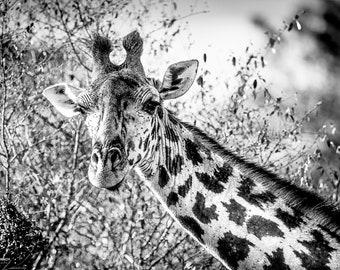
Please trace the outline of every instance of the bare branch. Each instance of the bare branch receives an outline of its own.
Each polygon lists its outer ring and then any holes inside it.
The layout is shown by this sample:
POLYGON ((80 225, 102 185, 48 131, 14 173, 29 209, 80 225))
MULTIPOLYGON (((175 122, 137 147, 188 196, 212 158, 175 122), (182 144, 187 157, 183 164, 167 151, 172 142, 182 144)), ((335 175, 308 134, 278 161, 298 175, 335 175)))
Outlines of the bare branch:
POLYGON ((63 14, 64 14, 59 4, 58 0, 55 2, 58 9, 60 15, 60 19, 64 28, 64 29, 67 34, 69 42, 74 53, 78 61, 86 70, 91 71, 91 69, 84 64, 82 60, 81 60, 79 55, 72 41, 71 35, 68 28, 67 27, 65 20, 64 22, 63 14))

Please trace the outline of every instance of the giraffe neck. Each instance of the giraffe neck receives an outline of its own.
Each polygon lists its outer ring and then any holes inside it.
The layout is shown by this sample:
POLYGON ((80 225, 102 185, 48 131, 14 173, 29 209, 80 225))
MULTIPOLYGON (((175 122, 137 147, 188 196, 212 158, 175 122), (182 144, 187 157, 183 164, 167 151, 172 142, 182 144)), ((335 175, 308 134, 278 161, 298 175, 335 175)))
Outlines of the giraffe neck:
POLYGON ((247 162, 224 149, 196 128, 180 122, 162 108, 153 124, 152 138, 149 146, 150 150, 140 166, 148 185, 168 211, 198 242, 230 269, 340 269, 340 213, 333 206, 325 204, 322 199, 285 181, 270 173, 247 162))

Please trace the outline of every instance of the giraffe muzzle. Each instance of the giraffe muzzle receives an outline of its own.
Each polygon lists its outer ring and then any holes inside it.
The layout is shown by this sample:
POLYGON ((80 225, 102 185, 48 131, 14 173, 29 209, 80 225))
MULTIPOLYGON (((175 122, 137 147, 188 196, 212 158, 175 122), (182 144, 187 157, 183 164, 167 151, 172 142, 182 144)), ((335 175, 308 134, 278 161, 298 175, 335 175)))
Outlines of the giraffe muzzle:
POLYGON ((91 156, 89 170, 89 179, 92 184, 97 187, 102 188, 107 188, 114 187, 124 179, 127 172, 126 162, 124 158, 124 151, 121 150, 119 146, 112 146, 110 147, 94 147, 91 156))

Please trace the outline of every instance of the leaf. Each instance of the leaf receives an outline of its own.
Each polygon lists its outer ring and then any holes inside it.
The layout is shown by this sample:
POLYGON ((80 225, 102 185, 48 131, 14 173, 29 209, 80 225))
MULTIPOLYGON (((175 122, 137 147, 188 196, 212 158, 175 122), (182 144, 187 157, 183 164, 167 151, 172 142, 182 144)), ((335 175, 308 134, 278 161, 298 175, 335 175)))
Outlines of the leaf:
POLYGON ((253 88, 256 89, 257 87, 257 82, 256 78, 253 82, 253 88))
POLYGON ((173 19, 171 19, 168 25, 169 28, 173 25, 176 20, 174 17, 173 19))
POLYGON ((264 68, 265 67, 265 63, 264 58, 265 57, 261 56, 261 60, 262 68, 264 68))
POLYGON ((178 29, 171 35, 173 36, 177 35, 180 31, 180 29, 178 29))
POLYGON ((288 31, 291 31, 293 27, 293 23, 290 23, 288 27, 288 31))
POLYGON ((277 40, 271 37, 269 40, 269 45, 272 49, 273 48, 277 40))
POLYGON ((197 84, 202 87, 203 87, 204 82, 203 79, 202 75, 200 75, 197 80, 197 84))

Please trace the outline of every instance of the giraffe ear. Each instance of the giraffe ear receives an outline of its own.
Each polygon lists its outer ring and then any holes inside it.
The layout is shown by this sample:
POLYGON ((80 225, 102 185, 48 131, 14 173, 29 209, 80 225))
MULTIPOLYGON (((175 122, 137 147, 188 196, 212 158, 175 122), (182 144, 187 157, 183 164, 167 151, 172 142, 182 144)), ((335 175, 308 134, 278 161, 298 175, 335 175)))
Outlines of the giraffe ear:
POLYGON ((49 87, 44 90, 43 94, 60 113, 67 117, 72 117, 80 113, 77 100, 79 95, 84 92, 83 90, 69 85, 65 83, 59 83, 61 84, 56 84, 49 87))
POLYGON ((159 92, 162 99, 173 99, 181 96, 187 92, 193 83, 197 74, 198 62, 197 60, 190 60, 176 63, 169 66, 164 76, 162 84, 159 92))

